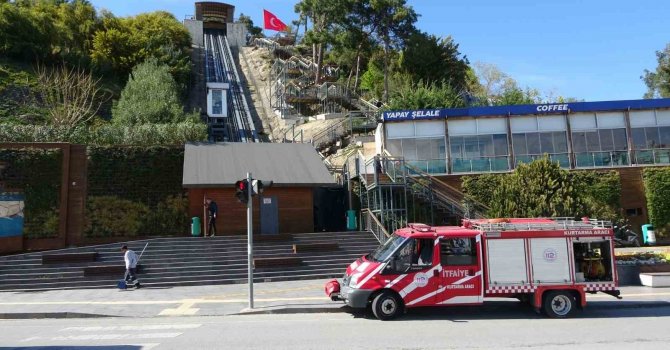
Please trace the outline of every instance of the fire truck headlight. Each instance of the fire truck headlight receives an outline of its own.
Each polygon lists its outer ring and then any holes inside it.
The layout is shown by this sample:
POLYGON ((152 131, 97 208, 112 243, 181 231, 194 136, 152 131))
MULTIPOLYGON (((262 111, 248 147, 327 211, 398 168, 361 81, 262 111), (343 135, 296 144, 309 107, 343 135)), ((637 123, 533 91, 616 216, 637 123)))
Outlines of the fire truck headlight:
POLYGON ((353 275, 352 275, 349 281, 349 287, 353 288, 358 284, 358 280, 360 275, 359 274, 355 274, 353 275))

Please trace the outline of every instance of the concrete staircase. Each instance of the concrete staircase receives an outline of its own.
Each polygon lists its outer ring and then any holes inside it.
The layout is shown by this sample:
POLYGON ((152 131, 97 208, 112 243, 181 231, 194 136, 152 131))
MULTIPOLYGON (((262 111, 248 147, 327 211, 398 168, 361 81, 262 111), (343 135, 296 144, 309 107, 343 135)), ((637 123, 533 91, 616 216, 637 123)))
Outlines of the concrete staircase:
MULTIPOLYGON (((181 238, 159 238, 127 242, 129 248, 139 253, 146 243, 150 243, 140 261, 141 269, 138 277, 144 287, 158 287, 247 283, 247 238, 238 235, 210 238, 187 237, 181 238)), ((0 291, 33 291, 59 289, 114 288, 123 274, 84 277, 84 268, 95 266, 123 266, 123 258, 119 248, 121 244, 110 244, 91 247, 74 248, 40 253, 32 253, 0 257, 0 291), (42 255, 46 254, 96 252, 98 256, 96 262, 82 263, 42 264, 42 255)), ((370 232, 295 233, 289 241, 267 241, 254 243, 254 258, 279 258, 298 257, 303 262, 298 266, 255 268, 254 281, 259 282, 340 277, 348 265, 357 258, 374 250, 379 243, 370 232), (293 244, 316 244, 321 243, 337 243, 338 249, 333 251, 293 253, 293 244)))

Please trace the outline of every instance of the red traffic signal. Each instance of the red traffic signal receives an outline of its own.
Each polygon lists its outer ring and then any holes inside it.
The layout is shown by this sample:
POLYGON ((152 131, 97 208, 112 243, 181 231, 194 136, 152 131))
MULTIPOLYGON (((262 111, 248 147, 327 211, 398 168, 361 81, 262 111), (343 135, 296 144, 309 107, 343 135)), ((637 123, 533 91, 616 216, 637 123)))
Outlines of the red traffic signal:
POLYGON ((240 180, 235 183, 236 192, 235 195, 238 200, 243 203, 247 203, 248 201, 248 187, 249 185, 247 180, 240 180))

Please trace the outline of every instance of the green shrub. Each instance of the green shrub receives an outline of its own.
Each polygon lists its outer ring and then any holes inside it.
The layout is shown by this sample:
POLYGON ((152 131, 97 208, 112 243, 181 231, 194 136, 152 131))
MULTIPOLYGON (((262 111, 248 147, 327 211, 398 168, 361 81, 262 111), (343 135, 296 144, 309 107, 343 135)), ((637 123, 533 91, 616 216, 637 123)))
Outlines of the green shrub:
POLYGON ((143 234, 154 235, 181 235, 188 231, 190 221, 189 216, 189 203, 187 198, 182 195, 172 195, 167 197, 152 209, 143 220, 143 226, 142 230, 143 234))
POLYGON ((138 235, 142 226, 142 221, 150 211, 144 204, 124 199, 114 196, 88 196, 85 225, 85 235, 89 237, 133 237, 138 235))
POLYGON ((163 145, 182 145, 187 142, 196 141, 205 141, 207 137, 207 126, 202 123, 185 122, 174 124, 150 124, 130 126, 126 126, 105 124, 100 126, 81 126, 70 128, 47 125, 26 125, 0 124, 0 140, 7 142, 66 142, 79 144, 103 146, 122 145, 144 146, 163 145))
POLYGON ((182 123, 186 118, 180 99, 177 85, 169 70, 168 65, 159 65, 154 59, 140 64, 134 68, 130 78, 122 92, 120 99, 116 101, 112 110, 113 116, 112 120, 115 124, 128 126, 140 124, 182 123))
POLYGON ((654 225, 659 235, 666 235, 670 229, 670 168, 646 168, 643 173, 643 178, 650 222, 654 225))
POLYGON ((139 219, 139 232, 143 235, 163 235, 182 234, 188 232, 188 201, 183 195, 182 178, 184 155, 184 149, 180 147, 88 147, 88 197, 111 196, 141 204, 148 209, 147 214, 139 219))
POLYGON ((578 217, 583 216, 614 221, 620 219, 620 200, 621 188, 619 175, 616 171, 602 172, 589 171, 571 172, 561 169, 559 165, 546 158, 521 165, 511 174, 489 174, 463 177, 463 190, 467 196, 490 207, 487 217, 578 217))

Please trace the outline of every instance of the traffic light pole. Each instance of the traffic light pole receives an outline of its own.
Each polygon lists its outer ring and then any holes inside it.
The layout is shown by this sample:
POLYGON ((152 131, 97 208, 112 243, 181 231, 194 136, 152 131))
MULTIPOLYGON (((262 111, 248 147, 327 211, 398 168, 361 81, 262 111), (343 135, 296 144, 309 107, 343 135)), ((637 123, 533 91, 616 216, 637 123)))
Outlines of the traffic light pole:
POLYGON ((249 295, 249 309, 253 309, 254 305, 253 290, 253 234, 252 205, 253 201, 252 192, 252 174, 249 172, 247 175, 248 186, 247 187, 248 194, 247 209, 247 223, 248 245, 248 273, 249 295))

